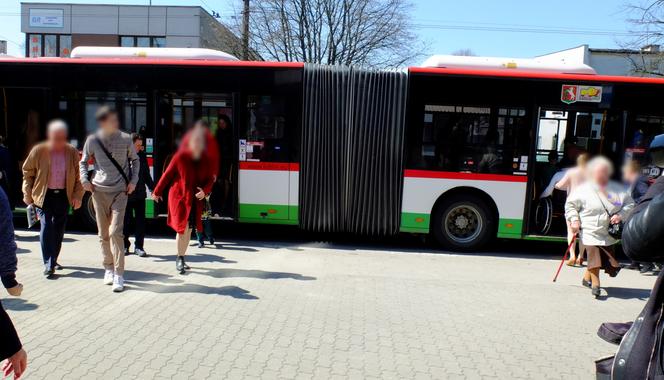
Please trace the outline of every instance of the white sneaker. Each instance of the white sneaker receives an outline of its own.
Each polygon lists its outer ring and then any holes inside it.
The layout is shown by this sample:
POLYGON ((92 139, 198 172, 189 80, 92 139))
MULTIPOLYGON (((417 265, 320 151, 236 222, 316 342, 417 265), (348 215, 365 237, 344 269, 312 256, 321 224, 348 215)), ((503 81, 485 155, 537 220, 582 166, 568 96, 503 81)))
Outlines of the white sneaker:
POLYGON ((114 271, 112 270, 107 270, 109 269, 105 270, 104 279, 103 281, 104 285, 112 285, 113 283, 114 275, 114 271))
POLYGON ((123 276, 114 275, 113 280, 113 284, 112 291, 115 292, 122 292, 124 289, 124 280, 123 276))

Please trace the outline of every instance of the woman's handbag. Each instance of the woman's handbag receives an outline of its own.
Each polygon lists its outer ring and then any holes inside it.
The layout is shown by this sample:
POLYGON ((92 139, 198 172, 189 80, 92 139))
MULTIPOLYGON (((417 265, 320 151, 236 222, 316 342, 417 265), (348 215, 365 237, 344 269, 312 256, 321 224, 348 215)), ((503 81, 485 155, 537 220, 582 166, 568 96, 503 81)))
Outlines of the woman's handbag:
MULTIPOLYGON (((619 221, 618 223, 610 223, 608 229, 608 234, 613 238, 619 240, 621 239, 624 225, 623 221, 619 221)), ((596 190, 595 192, 602 206, 609 217, 610 220, 614 214, 615 215, 618 213, 611 214, 605 205, 599 193, 596 190)))

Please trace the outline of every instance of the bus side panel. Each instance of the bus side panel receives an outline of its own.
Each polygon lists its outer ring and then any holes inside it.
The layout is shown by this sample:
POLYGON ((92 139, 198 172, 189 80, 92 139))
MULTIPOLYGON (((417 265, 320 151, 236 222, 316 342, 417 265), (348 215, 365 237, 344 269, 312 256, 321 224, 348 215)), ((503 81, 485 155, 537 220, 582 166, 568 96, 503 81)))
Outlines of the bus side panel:
POLYGON ((264 163, 241 162, 239 173, 239 218, 241 222, 254 223, 297 224, 297 197, 295 201, 295 205, 291 206, 291 163, 264 163), (295 214, 295 219, 291 219, 291 214, 295 214))
POLYGON ((434 205, 441 195, 450 190, 460 187, 470 187, 484 192, 492 198, 498 209, 499 219, 498 236, 505 238, 520 238, 523 230, 524 201, 527 187, 526 177, 514 176, 468 175, 459 175, 459 173, 431 172, 422 173, 416 170, 407 170, 404 177, 403 202, 401 220, 401 232, 430 233, 431 216, 434 205))

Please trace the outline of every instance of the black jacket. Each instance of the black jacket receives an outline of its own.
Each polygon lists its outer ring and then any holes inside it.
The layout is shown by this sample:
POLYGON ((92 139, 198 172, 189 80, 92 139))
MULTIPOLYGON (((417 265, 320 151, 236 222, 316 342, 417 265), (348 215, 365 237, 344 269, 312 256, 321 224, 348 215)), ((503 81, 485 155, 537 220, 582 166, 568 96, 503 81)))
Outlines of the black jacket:
POLYGON ((9 316, 0 302, 0 362, 17 353, 22 347, 20 340, 9 316))
MULTIPOLYGON (((17 261, 16 254, 16 246, 14 236, 13 217, 10 208, 8 200, 4 191, 0 188, 0 277, 5 288, 10 288, 16 286, 15 274, 17 261)), ((9 317, 0 303, 0 362, 14 354, 21 349, 21 343, 12 323, 9 317)))
MULTIPOLYGON (((612 372, 612 379, 660 379, 664 377, 664 348, 662 344, 664 337, 664 270, 659 275, 651 293, 648 301, 630 329, 622 340, 614 361, 612 372)), ((627 219, 622 237, 622 245, 625 252, 630 259, 643 262, 664 261, 664 203, 664 177, 660 177, 649 189, 627 219)))
POLYGON ((135 191, 129 195, 129 201, 144 200, 147 196, 146 190, 146 186, 152 191, 154 188, 154 182, 150 174, 146 154, 142 151, 137 153, 139 158, 140 165, 139 166, 139 177, 136 187, 135 191))

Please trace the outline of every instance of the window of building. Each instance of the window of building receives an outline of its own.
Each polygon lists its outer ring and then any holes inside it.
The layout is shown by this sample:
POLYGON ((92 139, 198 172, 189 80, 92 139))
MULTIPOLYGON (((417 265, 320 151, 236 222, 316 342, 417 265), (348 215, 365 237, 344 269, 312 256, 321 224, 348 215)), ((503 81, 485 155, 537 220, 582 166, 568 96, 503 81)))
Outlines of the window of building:
MULTIPOLYGON (((527 168, 520 165, 522 156, 528 156, 528 122, 526 109, 519 108, 455 105, 436 105, 430 104, 425 106, 424 118, 421 133, 421 141, 419 147, 411 145, 414 149, 410 151, 409 167, 456 172, 512 174, 524 174, 527 168)), ((415 141, 409 144, 418 144, 415 141)))
POLYGON ((29 34, 27 37, 27 44, 26 55, 29 57, 70 57, 72 46, 72 39, 71 35, 41 34, 29 34))
POLYGON ((166 47, 166 37, 158 37, 136 36, 120 36, 120 46, 125 47, 166 47))
POLYGON ((44 49, 43 56, 48 57, 57 57, 58 55, 58 47, 57 49, 58 40, 56 35, 44 35, 43 37, 44 49))
POLYGON ((60 35, 59 38, 59 56, 62 57, 70 57, 72 48, 72 39, 71 35, 60 35))
POLYGON ((42 36, 38 34, 29 34, 28 37, 28 57, 42 57, 42 36))

